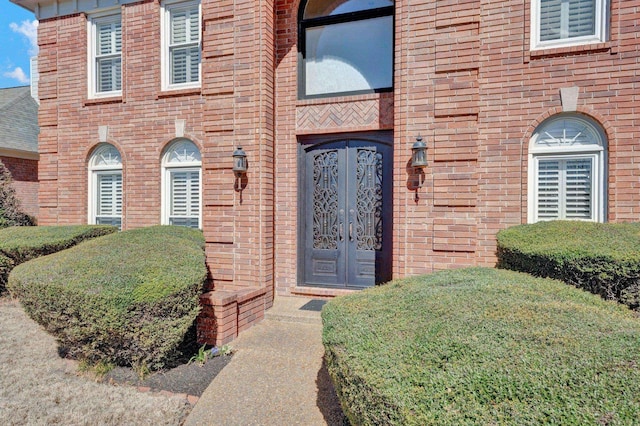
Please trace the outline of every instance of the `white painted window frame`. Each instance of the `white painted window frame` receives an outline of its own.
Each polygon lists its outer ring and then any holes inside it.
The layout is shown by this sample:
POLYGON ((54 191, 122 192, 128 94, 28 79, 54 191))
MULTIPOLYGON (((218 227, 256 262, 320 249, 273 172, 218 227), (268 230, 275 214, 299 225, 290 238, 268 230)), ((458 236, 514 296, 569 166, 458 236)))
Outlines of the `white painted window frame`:
MULTIPOLYGON (((98 56, 96 43, 97 39, 97 25, 103 23, 120 22, 121 26, 121 35, 124 30, 122 23, 122 18, 120 9, 112 9, 90 15, 87 20, 88 49, 88 53, 87 57, 88 61, 87 67, 88 73, 88 96, 90 99, 121 96, 123 89, 103 92, 98 91, 98 75, 97 77, 98 68, 96 63, 98 56)), ((121 49, 120 53, 121 63, 121 78, 120 85, 122 89, 123 81, 122 62, 124 44, 121 38, 121 49)))
POLYGON ((178 139, 167 146, 163 155, 162 160, 161 187, 161 225, 170 225, 170 215, 172 199, 171 198, 171 172, 187 172, 198 171, 199 181, 200 186, 199 191, 198 229, 202 229, 202 202, 203 198, 202 165, 202 161, 188 161, 172 163, 168 161, 170 153, 177 144, 187 141, 193 144, 197 147, 193 142, 187 139, 178 139))
POLYGON ((191 0, 187 1, 181 0, 166 0, 161 2, 160 12, 161 14, 161 89, 164 91, 184 89, 197 88, 201 87, 202 75, 202 15, 201 2, 198 0, 191 0), (171 82, 170 45, 171 23, 170 21, 171 11, 175 9, 184 8, 197 7, 198 8, 199 20, 198 45, 200 53, 200 59, 198 67, 198 81, 173 84, 171 82))
MULTIPOLYGON (((122 189, 122 210, 124 211, 125 198, 124 189, 124 179, 121 153, 112 144, 103 144, 94 151, 89 160, 88 175, 89 188, 88 199, 88 224, 97 224, 98 203, 99 201, 98 197, 99 191, 98 185, 99 183, 99 176, 106 174, 115 174, 119 172, 121 176, 123 188, 122 189), (117 150, 120 156, 120 163, 117 165, 96 165, 96 156, 110 148, 117 150)), ((123 214, 120 217, 121 227, 123 220, 123 214)))
POLYGON ((563 114, 551 118, 540 124, 534 133, 529 145, 528 164, 528 223, 533 223, 543 220, 551 219, 538 219, 538 166, 540 160, 562 160, 587 158, 592 160, 592 217, 587 221, 602 222, 606 220, 607 203, 606 186, 607 177, 606 156, 606 149, 607 143, 605 134, 601 127, 591 120, 572 114, 568 116, 563 114), (577 120, 590 126, 598 138, 597 144, 589 145, 551 147, 542 147, 536 146, 536 140, 540 132, 544 130, 547 124, 556 119, 577 120))
POLYGON ((559 39, 555 40, 540 41, 540 20, 541 0, 531 0, 531 35, 530 46, 531 50, 538 50, 552 48, 558 48, 592 44, 605 42, 608 40, 609 24, 609 0, 596 0, 595 21, 595 29, 594 34, 586 36, 559 39))

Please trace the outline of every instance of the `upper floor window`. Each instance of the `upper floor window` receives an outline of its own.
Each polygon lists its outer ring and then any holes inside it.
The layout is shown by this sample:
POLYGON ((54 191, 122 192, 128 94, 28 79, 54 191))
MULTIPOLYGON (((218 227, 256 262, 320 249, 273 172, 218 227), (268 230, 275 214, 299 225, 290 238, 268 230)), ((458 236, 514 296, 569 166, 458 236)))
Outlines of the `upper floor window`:
POLYGON ((101 144, 94 152, 89 161, 89 224, 106 224, 121 227, 123 199, 122 166, 122 160, 119 151, 113 146, 109 144, 101 144))
POLYGON ((163 158, 163 187, 162 220, 163 224, 201 228, 201 153, 194 143, 187 139, 178 139, 166 148, 163 158))
POLYGON ((576 45, 603 42, 607 40, 608 20, 608 0, 532 0, 532 36, 531 45, 532 49, 572 46, 576 45))
POLYGON ((90 60, 89 69, 89 86, 90 90, 89 97, 116 96, 121 95, 122 60, 122 38, 121 15, 116 13, 92 16, 88 21, 89 29, 89 56, 90 60))
POLYGON ((301 58, 300 64, 299 97, 303 98, 362 93, 390 90, 393 86, 393 22, 394 4, 393 0, 309 0, 301 4, 299 15, 299 47, 301 58))
POLYGON ((586 117, 578 114, 561 114, 545 121, 536 130, 532 138, 529 151, 529 222, 559 219, 601 221, 605 221, 606 199, 605 195, 606 175, 606 138, 602 129, 599 125, 586 117))
POLYGON ((172 1, 166 0, 162 6, 162 86, 163 90, 196 87, 200 86, 201 50, 200 13, 200 1, 172 1))

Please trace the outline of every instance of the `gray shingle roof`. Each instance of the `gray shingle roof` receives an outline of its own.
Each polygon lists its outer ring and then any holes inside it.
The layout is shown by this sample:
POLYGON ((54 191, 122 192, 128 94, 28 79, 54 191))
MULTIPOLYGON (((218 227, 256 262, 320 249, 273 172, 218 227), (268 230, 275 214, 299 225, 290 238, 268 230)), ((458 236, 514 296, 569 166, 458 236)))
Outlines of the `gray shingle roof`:
POLYGON ((39 131, 38 122, 38 105, 35 100, 31 97, 29 86, 24 86, 4 89, 0 89, 0 148, 2 148, 37 153, 38 149, 38 135, 39 131))

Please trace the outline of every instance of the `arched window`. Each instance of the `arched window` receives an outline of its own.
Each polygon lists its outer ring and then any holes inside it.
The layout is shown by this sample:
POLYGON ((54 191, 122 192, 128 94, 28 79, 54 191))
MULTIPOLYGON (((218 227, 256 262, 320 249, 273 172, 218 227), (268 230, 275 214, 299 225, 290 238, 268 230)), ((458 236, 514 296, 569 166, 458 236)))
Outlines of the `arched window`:
POLYGON ((547 119, 536 129, 530 142, 529 157, 529 222, 558 219, 600 221, 605 221, 606 205, 606 136, 600 125, 585 116, 577 114, 562 114, 547 119))
POLYGON ((299 90, 299 96, 303 98, 325 96, 340 94, 351 94, 390 90, 393 86, 393 20, 394 4, 393 0, 309 0, 301 3, 299 15, 299 48, 301 55, 299 90))
POLYGON ((107 144, 101 144, 94 152, 90 158, 89 163, 89 224, 106 224, 121 227, 122 217, 123 195, 122 170, 122 161, 120 153, 113 145, 107 144))
POLYGON ((162 161, 163 172, 162 177, 162 194, 163 198, 162 205, 162 223, 165 224, 201 228, 201 156, 200 152, 194 143, 187 139, 178 139, 169 145, 165 150, 162 161))

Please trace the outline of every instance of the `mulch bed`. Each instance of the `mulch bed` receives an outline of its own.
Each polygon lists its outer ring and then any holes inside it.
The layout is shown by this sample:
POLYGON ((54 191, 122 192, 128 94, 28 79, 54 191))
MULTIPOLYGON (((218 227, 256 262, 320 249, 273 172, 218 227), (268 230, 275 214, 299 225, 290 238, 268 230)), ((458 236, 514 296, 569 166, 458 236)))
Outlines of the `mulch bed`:
POLYGON ((187 363, 165 371, 156 372, 146 376, 141 380, 137 373, 131 368, 125 367, 117 367, 107 373, 102 380, 107 383, 133 386, 141 388, 148 388, 152 391, 166 391, 178 394, 185 394, 200 397, 211 382, 215 377, 231 360, 232 356, 225 356, 221 355, 209 359, 203 364, 196 362, 187 363))

